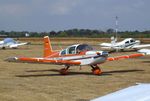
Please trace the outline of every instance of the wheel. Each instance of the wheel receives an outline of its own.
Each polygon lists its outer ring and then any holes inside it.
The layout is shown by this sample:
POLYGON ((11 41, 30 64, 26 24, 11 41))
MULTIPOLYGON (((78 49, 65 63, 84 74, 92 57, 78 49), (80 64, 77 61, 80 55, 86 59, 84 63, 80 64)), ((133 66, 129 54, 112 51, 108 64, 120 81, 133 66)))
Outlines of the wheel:
POLYGON ((60 74, 65 75, 69 74, 68 73, 68 69, 64 68, 63 67, 60 71, 60 74))
POLYGON ((100 68, 96 67, 97 68, 92 69, 92 73, 95 75, 99 75, 102 74, 102 70, 100 68))
POLYGON ((7 49, 4 47, 2 47, 2 49, 7 49))

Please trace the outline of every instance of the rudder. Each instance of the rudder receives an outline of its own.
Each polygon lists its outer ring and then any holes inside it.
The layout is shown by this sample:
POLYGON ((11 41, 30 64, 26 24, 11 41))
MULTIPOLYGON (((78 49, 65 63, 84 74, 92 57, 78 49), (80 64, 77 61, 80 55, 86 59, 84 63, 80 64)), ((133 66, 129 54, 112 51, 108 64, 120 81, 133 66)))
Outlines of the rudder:
POLYGON ((52 53, 53 52, 51 44, 49 37, 50 36, 45 36, 44 39, 44 57, 50 56, 52 53))

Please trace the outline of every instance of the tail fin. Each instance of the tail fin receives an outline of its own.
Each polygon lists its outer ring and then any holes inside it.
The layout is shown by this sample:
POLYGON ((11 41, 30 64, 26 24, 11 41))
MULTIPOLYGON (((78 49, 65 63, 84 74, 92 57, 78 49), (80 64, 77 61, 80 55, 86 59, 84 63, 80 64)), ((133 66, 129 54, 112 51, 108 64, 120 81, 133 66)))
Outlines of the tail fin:
POLYGON ((44 39, 44 57, 46 57, 52 54, 53 51, 52 48, 50 40, 48 36, 45 36, 44 39))
POLYGON ((117 38, 116 39, 113 35, 113 37, 111 37, 111 44, 112 46, 116 44, 117 38))

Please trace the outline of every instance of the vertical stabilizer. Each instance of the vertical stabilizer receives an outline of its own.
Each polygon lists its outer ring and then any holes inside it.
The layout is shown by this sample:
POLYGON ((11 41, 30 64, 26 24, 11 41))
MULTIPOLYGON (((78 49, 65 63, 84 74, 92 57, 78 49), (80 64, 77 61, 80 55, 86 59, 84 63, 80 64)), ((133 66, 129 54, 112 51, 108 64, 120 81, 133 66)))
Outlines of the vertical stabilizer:
POLYGON ((48 36, 45 36, 44 39, 44 57, 50 56, 51 55, 53 51, 52 52, 52 48, 50 40, 48 36))
POLYGON ((111 42, 112 48, 116 43, 117 39, 113 36, 112 38, 111 36, 111 42))

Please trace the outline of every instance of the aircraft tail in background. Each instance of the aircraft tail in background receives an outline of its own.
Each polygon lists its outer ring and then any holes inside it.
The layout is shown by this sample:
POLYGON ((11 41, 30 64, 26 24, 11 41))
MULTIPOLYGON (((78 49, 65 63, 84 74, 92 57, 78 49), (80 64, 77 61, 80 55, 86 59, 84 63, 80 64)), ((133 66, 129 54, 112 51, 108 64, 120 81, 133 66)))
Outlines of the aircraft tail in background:
POLYGON ((117 41, 117 37, 116 39, 113 35, 113 37, 111 37, 111 44, 113 47, 116 43, 117 41))

